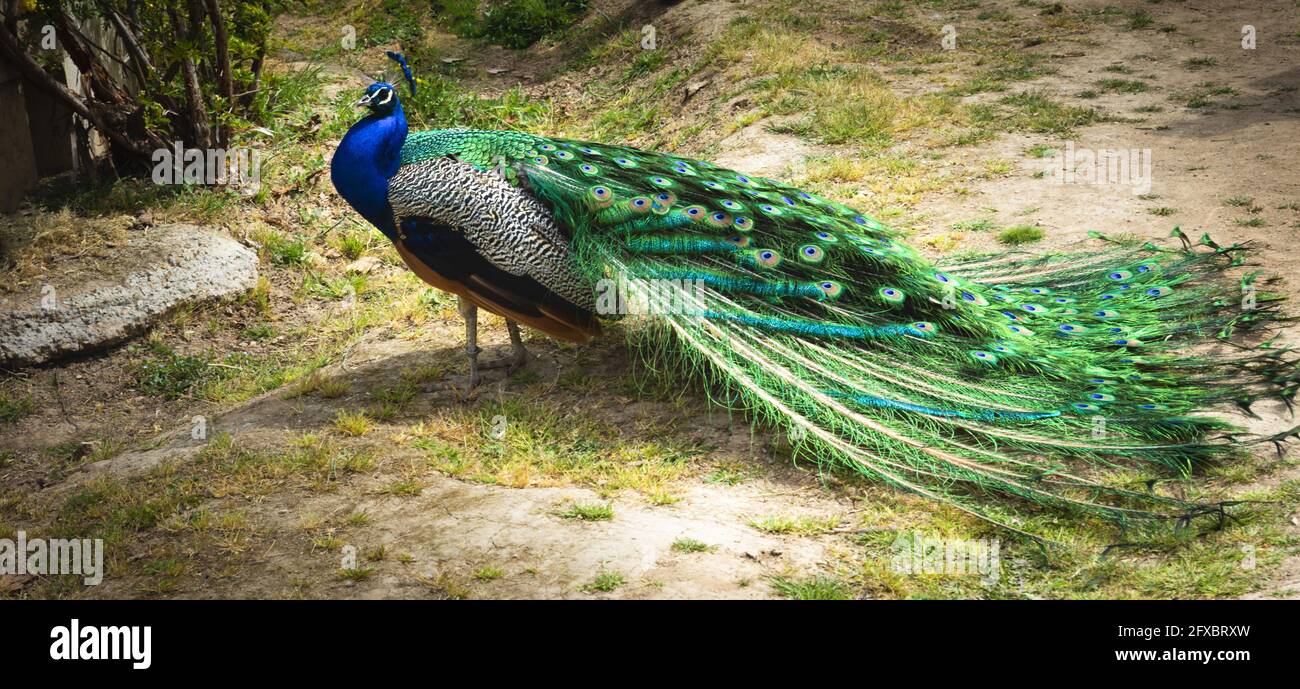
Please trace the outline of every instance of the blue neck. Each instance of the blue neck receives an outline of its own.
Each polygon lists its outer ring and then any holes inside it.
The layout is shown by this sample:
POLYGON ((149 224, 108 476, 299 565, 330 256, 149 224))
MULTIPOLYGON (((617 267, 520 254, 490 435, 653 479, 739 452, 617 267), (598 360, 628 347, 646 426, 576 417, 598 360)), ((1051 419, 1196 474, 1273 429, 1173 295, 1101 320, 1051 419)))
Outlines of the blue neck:
POLYGON ((400 167, 402 147, 408 132, 407 120, 399 102, 390 113, 383 115, 373 113, 352 126, 339 144, 331 163, 331 179, 338 193, 360 214, 391 239, 397 234, 388 200, 388 182, 400 167))

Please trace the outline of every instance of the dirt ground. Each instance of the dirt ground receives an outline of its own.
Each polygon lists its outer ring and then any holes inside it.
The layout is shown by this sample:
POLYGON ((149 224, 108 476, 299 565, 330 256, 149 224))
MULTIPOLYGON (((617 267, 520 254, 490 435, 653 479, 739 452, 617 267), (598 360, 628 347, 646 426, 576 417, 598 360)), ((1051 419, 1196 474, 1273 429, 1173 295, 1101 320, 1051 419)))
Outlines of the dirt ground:
MULTIPOLYGON (((701 396, 644 398, 603 384, 635 364, 617 336, 579 349, 531 337, 528 381, 510 381, 496 370, 468 403, 456 390, 425 384, 397 416, 338 444, 375 454, 376 465, 320 489, 278 477, 259 490, 234 490, 185 506, 162 528, 133 535, 126 559, 163 563, 164 572, 128 566, 92 590, 41 589, 37 580, 0 582, 0 594, 108 597, 205 597, 764 598, 780 596, 773 579, 804 580, 856 564, 855 540, 889 523, 858 518, 877 491, 793 464, 779 441, 753 432, 743 417, 712 409, 701 396), (686 470, 666 481, 673 500, 657 501, 643 492, 561 481, 523 481, 524 488, 467 478, 425 467, 426 454, 407 443, 427 417, 511 401, 585 410, 628 437, 651 429, 694 449, 686 470), (201 511, 238 515, 236 523, 196 533, 186 520, 201 511), (778 516, 825 522, 818 528, 756 528, 755 522, 778 516), (613 518, 575 518, 571 506, 608 504, 613 518), (355 547, 366 575, 340 576, 340 562, 355 547), (567 384, 577 374, 595 383, 585 389, 567 384), (605 573, 618 575, 618 585, 598 584, 605 573), (744 475, 735 481, 715 479, 734 470, 744 475)), ((956 150, 935 167, 961 175, 962 184, 922 194, 910 213, 915 243, 928 252, 991 248, 992 236, 953 227, 983 217, 999 225, 1032 224, 1047 231, 1032 252, 1063 248, 1095 231, 1164 240, 1176 224, 1194 238, 1206 232, 1221 243, 1251 242, 1264 273, 1285 277, 1283 291, 1294 295, 1300 252, 1300 11, 1293 2, 1142 2, 1170 32, 1096 28, 1040 46, 1055 72, 1035 77, 1027 85, 1070 100, 1120 63, 1149 78, 1150 89, 1133 93, 1100 93, 1088 103, 1113 117, 1083 127, 1069 139, 1076 149, 1137 149, 1152 160, 1152 187, 1141 195, 1125 184, 1059 183, 1039 173, 1053 161, 1024 154, 1039 145, 1063 151, 1067 140, 1053 135, 1009 133, 956 150), (1236 90, 1213 107, 1193 110, 1170 101, 1210 80, 1236 90), (1256 26, 1256 49, 1242 49, 1241 26, 1256 26)), ((415 332, 387 326, 370 330, 324 373, 349 391, 334 397, 275 389, 229 407, 191 399, 155 400, 133 388, 110 352, 47 368, 6 373, 12 385, 40 385, 41 409, 15 423, 0 425, 0 445, 17 460, 0 466, 0 478, 34 502, 55 504, 106 480, 165 479, 189 465, 203 465, 206 439, 229 433, 244 450, 273 452, 305 433, 330 434, 340 413, 361 406, 412 368, 442 366, 439 383, 461 384, 461 324, 447 311, 415 332), (113 436, 126 441, 126 450, 107 458, 55 467, 41 452, 55 445, 113 436), (208 438, 192 439, 191 418, 205 416, 208 438)), ((835 148, 773 131, 761 120, 717 140, 714 161, 762 176, 796 176, 809 158, 835 153, 835 148)), ((551 73, 562 63, 493 49, 462 54, 475 83, 518 82, 530 90, 560 88, 581 76, 551 73)), ((1300 556, 1287 553, 1248 597, 1300 597, 1300 556)), ((725 19, 746 4, 686 2, 660 15, 666 26, 725 19)), ((505 355, 508 345, 502 321, 489 317, 479 332, 486 360, 505 355)), ((1263 473, 1241 492, 1300 479, 1300 466, 1288 463, 1263 473)), ((1295 423, 1280 405, 1249 422, 1253 430, 1279 430, 1295 423)), ((891 85, 901 91, 934 89, 936 77, 890 74, 891 85)), ((1028 17, 1040 9, 1012 1, 978 4, 1028 17)), ((194 324, 168 331, 200 343, 205 335, 194 324)), ((1300 519, 1292 515, 1288 532, 1300 536, 1300 519)), ((470 430, 490 434, 489 422, 470 430)))

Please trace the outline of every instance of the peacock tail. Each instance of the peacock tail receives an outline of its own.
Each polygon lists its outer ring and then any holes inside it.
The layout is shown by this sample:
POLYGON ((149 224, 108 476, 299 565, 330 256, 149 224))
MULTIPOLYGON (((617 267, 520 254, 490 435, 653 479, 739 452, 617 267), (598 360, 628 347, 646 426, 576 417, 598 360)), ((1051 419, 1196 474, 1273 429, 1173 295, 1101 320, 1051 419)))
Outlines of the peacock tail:
POLYGON ((1106 520, 1127 529, 1186 524, 1202 516, 1222 521, 1224 505, 1179 499, 1157 481, 1130 478, 1156 466, 1184 478, 1200 465, 1238 455, 1251 443, 1284 441, 1294 430, 1268 437, 1248 436, 1210 411, 1229 404, 1248 412, 1254 402, 1271 397, 1290 402, 1297 388, 1294 358, 1272 340, 1243 345, 1237 335, 1280 320, 1277 295, 1256 288, 1254 273, 1230 283, 1224 271, 1243 264, 1248 246, 1193 243, 1179 230, 1180 248, 1101 241, 1095 250, 1047 255, 993 254, 937 265, 906 245, 895 230, 841 203, 783 184, 692 159, 628 148, 509 132, 449 130, 411 133, 402 149, 403 168, 445 156, 500 175, 541 202, 569 241, 569 267, 595 290, 601 317, 645 310, 654 352, 687 370, 704 372, 721 398, 788 429, 798 453, 937 500, 1033 538, 1017 506, 1033 505, 1106 520))

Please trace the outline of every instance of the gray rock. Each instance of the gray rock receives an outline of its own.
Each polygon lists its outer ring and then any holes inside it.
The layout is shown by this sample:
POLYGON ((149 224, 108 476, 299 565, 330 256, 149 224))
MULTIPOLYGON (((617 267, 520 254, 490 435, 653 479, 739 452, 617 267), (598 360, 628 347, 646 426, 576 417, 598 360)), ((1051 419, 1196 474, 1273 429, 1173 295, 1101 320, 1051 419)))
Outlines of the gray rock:
POLYGON ((0 299, 0 364, 12 366, 39 364, 80 352, 90 351, 118 344, 142 332, 177 307, 188 303, 236 296, 256 285, 259 264, 255 253, 219 230, 190 224, 158 225, 135 235, 120 250, 120 258, 108 272, 74 264, 60 266, 59 274, 37 282, 31 290, 0 299))

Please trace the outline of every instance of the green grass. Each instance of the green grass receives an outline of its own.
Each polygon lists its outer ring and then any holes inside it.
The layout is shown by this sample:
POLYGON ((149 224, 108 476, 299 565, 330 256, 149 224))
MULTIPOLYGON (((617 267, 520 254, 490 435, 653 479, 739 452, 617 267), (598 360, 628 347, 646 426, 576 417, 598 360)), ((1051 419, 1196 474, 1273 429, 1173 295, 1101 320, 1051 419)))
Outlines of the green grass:
POLYGON ((1147 212, 1152 215, 1164 217, 1171 216, 1177 213, 1176 209, 1169 207, 1155 207, 1147 209, 1147 212))
POLYGON ((836 515, 825 516, 787 515, 774 515, 750 520, 749 525, 754 528, 765 533, 799 535, 805 536, 823 534, 834 530, 839 526, 840 518, 836 515))
POLYGON ((583 521, 594 521, 611 520, 614 515, 612 506, 607 503, 572 503, 560 516, 565 519, 575 519, 583 521))
POLYGON ((540 39, 557 34, 582 17, 588 9, 588 0, 500 0, 488 4, 480 19, 475 12, 478 3, 465 0, 435 0, 434 5, 446 24, 460 36, 479 39, 508 48, 517 49, 527 48, 540 39))
POLYGON ((473 576, 477 581, 486 582, 496 580, 504 577, 504 571, 498 567, 489 565, 480 568, 474 572, 473 576))
MULTIPOLYGON (((1027 91, 1003 97, 997 102, 1010 108, 1009 116, 1002 120, 1002 127, 1013 130, 1063 135, 1071 133, 1075 128, 1097 121, 1098 115, 1094 109, 1060 104, 1041 91, 1027 91)), ((1001 119, 994 112, 982 116, 991 122, 1001 119)))
POLYGON ((0 394, 0 422, 11 423, 15 422, 35 411, 36 405, 30 394, 20 397, 11 397, 6 394, 0 394))
POLYGON ((620 573, 609 571, 602 571, 590 582, 582 586, 581 589, 586 592, 611 592, 623 586, 626 582, 624 577, 620 573))
POLYGON ((1007 228, 998 233, 997 240, 1001 243, 1007 245, 1018 245, 1040 241, 1045 235, 1043 229, 1036 226, 1026 225, 1020 225, 1007 228))
POLYGON ((776 577, 771 580, 771 585, 779 595, 792 600, 851 600, 852 596, 847 586, 839 580, 825 576, 816 576, 802 579, 792 579, 781 577, 776 577))
POLYGON ((1056 148, 1045 144, 1037 144, 1026 149, 1026 155, 1038 159, 1055 157, 1058 152, 1056 148))
POLYGON ((1217 65, 1217 59, 1209 56, 1198 57, 1185 59, 1182 65, 1191 70, 1197 70, 1212 67, 1217 65))
POLYGON ((1233 207, 1248 207, 1253 205, 1254 201, 1253 197, 1239 196, 1233 196, 1224 199, 1223 203, 1228 206, 1233 207))
POLYGON ((1130 30, 1140 30, 1149 28, 1154 24, 1154 19, 1148 10, 1142 9, 1136 9, 1128 12, 1127 19, 1127 28, 1130 30))
POLYGON ((670 548, 674 551, 685 553, 697 553, 711 551, 716 547, 691 538, 683 537, 675 540, 670 548))
POLYGON ((1104 91, 1110 93, 1140 93, 1149 90, 1149 85, 1142 81, 1114 78, 1108 78, 1097 81, 1097 85, 1104 91))

